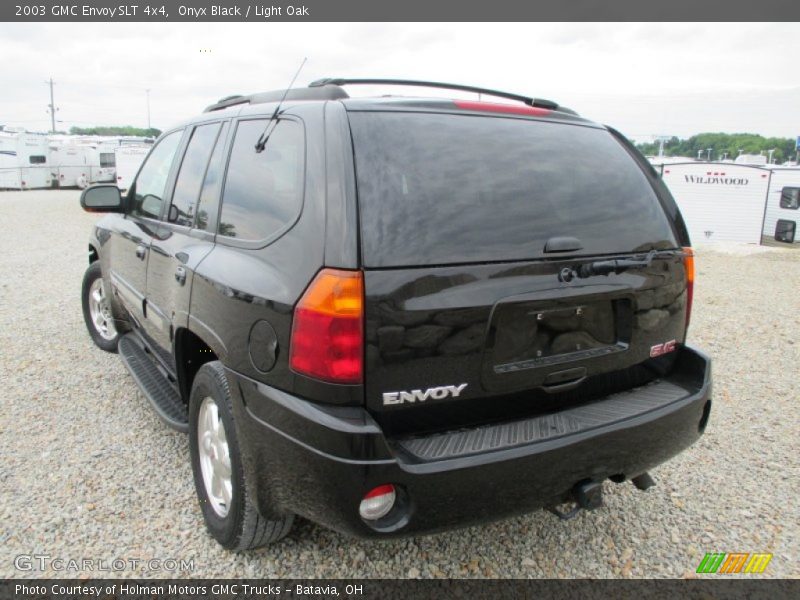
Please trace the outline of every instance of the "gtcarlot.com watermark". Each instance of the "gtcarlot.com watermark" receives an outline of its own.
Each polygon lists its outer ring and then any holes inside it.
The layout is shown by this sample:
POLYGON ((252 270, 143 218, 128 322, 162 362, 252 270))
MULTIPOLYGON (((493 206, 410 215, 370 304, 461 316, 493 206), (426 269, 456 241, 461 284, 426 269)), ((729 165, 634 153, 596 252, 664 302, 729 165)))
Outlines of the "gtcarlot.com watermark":
POLYGON ((53 556, 45 554, 22 554, 15 557, 14 566, 18 571, 29 572, 33 571, 42 572, 122 572, 126 571, 145 572, 191 572, 195 570, 194 559, 180 559, 168 558, 164 559, 152 558, 147 559, 126 557, 126 558, 117 557, 112 559, 83 557, 79 558, 68 558, 53 556))

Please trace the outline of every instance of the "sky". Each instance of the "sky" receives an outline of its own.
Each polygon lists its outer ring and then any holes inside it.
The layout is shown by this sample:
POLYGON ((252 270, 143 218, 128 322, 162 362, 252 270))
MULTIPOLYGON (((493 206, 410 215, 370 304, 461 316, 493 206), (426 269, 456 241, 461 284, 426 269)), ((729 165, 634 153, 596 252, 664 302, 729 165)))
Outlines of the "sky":
MULTIPOLYGON (((521 24, 267 23, 90 23, 0 23, 0 53, 5 59, 0 67, 0 124, 41 132, 49 129, 49 90, 45 81, 53 77, 59 130, 73 126, 116 125, 147 126, 147 89, 152 127, 163 129, 190 117, 221 97, 286 87, 305 56, 308 60, 295 86, 323 77, 365 77, 433 80, 492 88, 554 100, 593 120, 611 125, 639 142, 660 135, 685 137, 707 131, 759 133, 766 136, 794 137, 800 135, 800 61, 796 47, 800 31, 799 23, 539 23, 521 24)), ((380 88, 348 88, 352 95, 405 92, 380 88)))

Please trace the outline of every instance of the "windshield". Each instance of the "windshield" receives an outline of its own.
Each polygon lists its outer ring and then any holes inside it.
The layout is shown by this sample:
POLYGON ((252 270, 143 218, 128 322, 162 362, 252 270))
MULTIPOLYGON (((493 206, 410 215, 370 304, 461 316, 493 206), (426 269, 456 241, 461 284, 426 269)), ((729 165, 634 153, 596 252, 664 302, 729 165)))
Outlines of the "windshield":
POLYGON ((601 254, 678 246, 653 189, 640 168, 619 143, 604 129, 579 125, 497 117, 424 113, 350 112, 355 153, 362 240, 362 256, 365 266, 381 267, 442 265, 470 262, 507 261, 541 257, 548 238, 559 236, 578 238, 584 248, 573 255, 601 254))

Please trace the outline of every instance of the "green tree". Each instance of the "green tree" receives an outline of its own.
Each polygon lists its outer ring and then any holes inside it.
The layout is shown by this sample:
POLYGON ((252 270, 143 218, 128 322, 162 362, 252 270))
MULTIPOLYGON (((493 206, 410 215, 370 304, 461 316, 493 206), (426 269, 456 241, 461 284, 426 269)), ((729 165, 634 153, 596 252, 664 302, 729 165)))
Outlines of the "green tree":
POLYGON ((116 136, 159 137, 161 130, 154 128, 139 128, 127 125, 125 126, 109 126, 83 127, 76 127, 74 126, 70 128, 70 133, 74 135, 91 135, 116 136))
MULTIPOLYGON (((773 150, 773 162, 780 163, 795 157, 795 140, 788 138, 766 138, 758 134, 742 133, 731 134, 723 133, 701 133, 685 139, 673 137, 665 142, 664 151, 666 156, 682 156, 697 157, 700 152, 703 158, 708 157, 708 149, 711 149, 711 160, 720 160, 727 155, 727 159, 734 159, 740 154, 763 154, 768 155, 769 150, 773 150)), ((658 142, 637 144, 640 151, 647 155, 657 155, 659 146, 658 142)))

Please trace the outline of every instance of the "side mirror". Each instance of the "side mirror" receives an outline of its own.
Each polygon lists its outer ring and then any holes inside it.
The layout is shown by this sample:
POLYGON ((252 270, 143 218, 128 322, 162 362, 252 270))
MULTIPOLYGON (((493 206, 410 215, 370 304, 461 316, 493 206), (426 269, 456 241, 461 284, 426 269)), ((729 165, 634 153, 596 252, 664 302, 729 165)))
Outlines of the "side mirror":
POLYGON ((81 207, 88 212, 123 212, 124 209, 121 192, 117 186, 113 184, 99 184, 88 187, 81 193, 80 200, 81 207))

